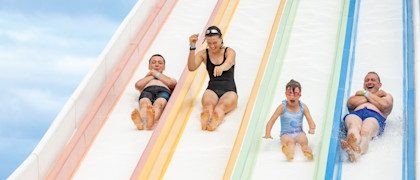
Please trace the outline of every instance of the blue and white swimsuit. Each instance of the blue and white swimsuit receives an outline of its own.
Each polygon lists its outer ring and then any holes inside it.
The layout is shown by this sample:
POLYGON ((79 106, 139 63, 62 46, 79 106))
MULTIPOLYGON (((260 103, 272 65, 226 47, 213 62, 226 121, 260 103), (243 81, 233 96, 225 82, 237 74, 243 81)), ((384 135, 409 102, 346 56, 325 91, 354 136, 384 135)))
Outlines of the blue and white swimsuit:
POLYGON ((292 138, 296 138, 297 135, 304 132, 302 129, 302 124, 304 112, 304 108, 300 100, 299 99, 299 103, 300 111, 296 113, 288 112, 287 109, 287 102, 288 101, 284 100, 282 101, 284 108, 283 114, 280 116, 281 124, 281 128, 280 137, 284 134, 290 135, 292 138))

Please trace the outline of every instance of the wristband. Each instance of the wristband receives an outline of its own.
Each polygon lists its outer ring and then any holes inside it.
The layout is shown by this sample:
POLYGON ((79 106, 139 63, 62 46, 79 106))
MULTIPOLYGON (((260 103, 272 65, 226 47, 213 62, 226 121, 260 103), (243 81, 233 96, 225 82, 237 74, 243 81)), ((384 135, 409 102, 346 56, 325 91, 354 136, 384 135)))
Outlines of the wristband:
POLYGON ((162 73, 157 73, 155 77, 155 79, 158 79, 158 76, 162 73))
POLYGON ((194 46, 190 46, 190 50, 195 50, 197 48, 194 46))
POLYGON ((366 91, 366 93, 364 93, 365 98, 367 98, 367 96, 369 93, 369 91, 366 91))

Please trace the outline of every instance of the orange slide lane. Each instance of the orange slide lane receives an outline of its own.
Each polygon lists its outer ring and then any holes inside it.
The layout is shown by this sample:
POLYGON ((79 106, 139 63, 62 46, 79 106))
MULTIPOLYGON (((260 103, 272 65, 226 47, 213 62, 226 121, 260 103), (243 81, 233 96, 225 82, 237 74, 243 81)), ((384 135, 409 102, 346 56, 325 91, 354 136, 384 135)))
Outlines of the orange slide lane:
POLYGON ((130 79, 141 62, 148 48, 154 40, 177 1, 178 0, 161 0, 150 15, 148 19, 139 31, 134 41, 130 43, 129 47, 121 59, 114 72, 100 93, 91 107, 88 113, 84 118, 77 130, 72 137, 48 175, 46 179, 69 179, 73 174, 81 162, 109 115, 128 83, 130 79))
POLYGON ((259 68, 256 80, 255 80, 253 88, 251 92, 250 98, 247 105, 237 137, 234 146, 232 150, 231 155, 226 168, 223 179, 226 180, 231 179, 232 174, 239 154, 250 118, 257 96, 267 63, 273 46, 274 41, 277 31, 283 12, 286 0, 282 0, 279 6, 269 37, 261 64, 259 68))

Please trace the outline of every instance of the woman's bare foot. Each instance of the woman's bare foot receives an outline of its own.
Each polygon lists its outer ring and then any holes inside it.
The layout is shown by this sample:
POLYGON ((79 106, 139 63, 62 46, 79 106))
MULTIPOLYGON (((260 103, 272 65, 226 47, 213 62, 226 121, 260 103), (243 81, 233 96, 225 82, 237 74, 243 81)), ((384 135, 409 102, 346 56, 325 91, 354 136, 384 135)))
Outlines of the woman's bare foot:
POLYGON ((131 115, 131 118, 134 123, 136 126, 138 130, 143 130, 144 128, 141 118, 140 119, 140 114, 138 110, 136 109, 134 109, 131 115))
POLYGON ((207 126, 210 118, 210 113, 209 109, 205 109, 205 111, 204 109, 202 113, 201 111, 201 117, 200 115, 201 120, 201 124, 202 130, 207 130, 207 126))
POLYGON ((147 124, 146 128, 149 130, 151 130, 153 128, 154 122, 154 111, 153 106, 149 104, 147 107, 147 124))
POLYGON ((208 127, 209 132, 210 131, 214 131, 218 126, 221 122, 222 120, 218 113, 215 111, 213 111, 213 114, 212 119, 208 127))

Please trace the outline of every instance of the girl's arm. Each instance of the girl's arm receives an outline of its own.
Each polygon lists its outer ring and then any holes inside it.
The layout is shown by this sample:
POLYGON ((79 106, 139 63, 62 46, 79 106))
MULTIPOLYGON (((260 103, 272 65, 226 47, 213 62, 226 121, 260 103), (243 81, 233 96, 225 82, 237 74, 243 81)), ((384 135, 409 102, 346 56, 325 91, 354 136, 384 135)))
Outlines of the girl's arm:
POLYGON ((283 115, 283 104, 282 104, 278 106, 274 113, 271 117, 266 126, 266 131, 265 136, 262 137, 264 138, 268 138, 272 139, 271 132, 272 127, 277 119, 282 113, 283 115))
POLYGON ((304 103, 301 104, 304 106, 304 113, 305 117, 307 120, 310 130, 308 132, 309 134, 313 134, 315 133, 315 129, 316 127, 314 122, 310 114, 308 107, 307 108, 306 104, 302 104, 304 103))

